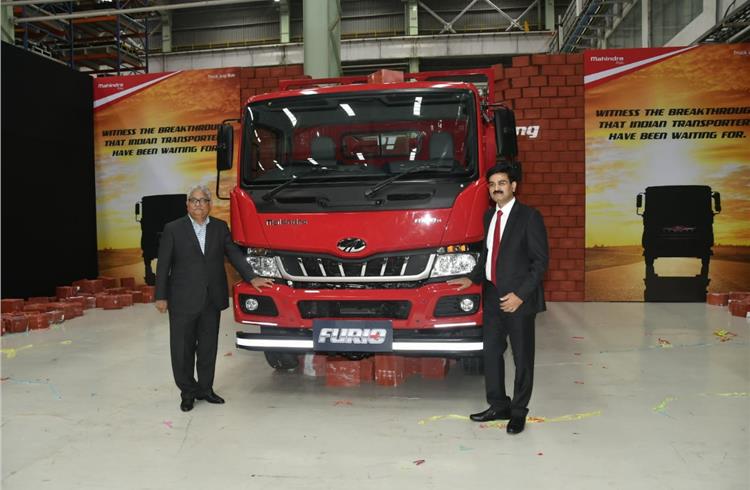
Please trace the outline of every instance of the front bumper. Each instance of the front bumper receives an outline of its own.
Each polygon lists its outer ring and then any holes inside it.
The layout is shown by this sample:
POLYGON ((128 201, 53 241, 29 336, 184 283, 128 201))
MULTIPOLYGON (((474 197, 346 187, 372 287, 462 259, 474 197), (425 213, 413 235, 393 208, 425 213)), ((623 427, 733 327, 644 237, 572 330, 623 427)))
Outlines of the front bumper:
POLYGON ((260 293, 246 283, 236 284, 234 288, 234 307, 235 319, 240 323, 260 327, 260 334, 240 331, 236 335, 236 346, 246 350, 302 353, 314 351, 312 332, 313 318, 303 316, 300 306, 311 301, 324 302, 328 301, 409 302, 408 315, 400 318, 354 317, 316 317, 331 319, 391 320, 393 327, 392 353, 430 355, 476 355, 483 350, 480 305, 472 314, 450 316, 434 316, 439 301, 447 296, 472 295, 480 296, 480 286, 474 285, 459 293, 456 287, 441 282, 408 289, 324 289, 316 290, 290 287, 284 284, 276 284, 271 288, 266 288, 260 293), (275 308, 272 315, 251 315, 240 306, 240 295, 263 296, 272 301, 275 308))
MULTIPOLYGON (((417 334, 394 331, 394 336, 391 353, 398 354, 439 355, 474 355, 482 352, 483 346, 480 328, 473 328, 460 332, 461 336, 446 336, 425 334, 421 333, 417 334)), ((258 333, 236 332, 236 347, 248 350, 257 351, 291 352, 298 353, 314 352, 313 345, 312 330, 296 330, 292 335, 285 335, 278 332, 266 332, 258 333)), ((352 346, 352 352, 356 352, 356 346, 352 346)))

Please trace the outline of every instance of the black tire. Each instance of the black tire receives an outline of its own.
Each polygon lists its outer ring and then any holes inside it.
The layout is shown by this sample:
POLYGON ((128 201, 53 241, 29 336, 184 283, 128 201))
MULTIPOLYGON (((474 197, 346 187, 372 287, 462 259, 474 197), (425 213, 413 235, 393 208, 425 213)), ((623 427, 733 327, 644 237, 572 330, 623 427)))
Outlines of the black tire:
POLYGON ((465 374, 472 375, 480 375, 484 373, 484 369, 483 358, 478 356, 473 357, 462 357, 460 360, 462 368, 465 374))
POLYGON ((269 365, 276 370, 293 370, 297 368, 300 363, 296 354, 281 352, 277 352, 265 351, 264 354, 269 365))

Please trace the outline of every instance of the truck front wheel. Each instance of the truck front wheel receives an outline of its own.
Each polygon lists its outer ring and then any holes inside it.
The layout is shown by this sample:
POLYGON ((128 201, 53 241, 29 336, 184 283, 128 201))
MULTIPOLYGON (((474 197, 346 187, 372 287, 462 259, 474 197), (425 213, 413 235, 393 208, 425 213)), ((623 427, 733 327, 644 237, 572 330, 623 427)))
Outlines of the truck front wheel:
POLYGON ((297 355, 292 353, 280 352, 265 351, 264 354, 269 365, 276 370, 291 370, 296 369, 299 363, 297 355))

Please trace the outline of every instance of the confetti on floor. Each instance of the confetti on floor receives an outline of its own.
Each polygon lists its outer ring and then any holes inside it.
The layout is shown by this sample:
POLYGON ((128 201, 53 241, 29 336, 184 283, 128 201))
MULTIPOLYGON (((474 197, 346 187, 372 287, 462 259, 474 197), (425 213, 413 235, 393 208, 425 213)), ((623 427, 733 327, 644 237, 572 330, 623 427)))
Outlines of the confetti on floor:
POLYGON ((233 355, 233 353, 232 352, 228 352, 223 355, 226 357, 228 357, 233 355))
POLYGON ((582 336, 573 336, 572 339, 579 340, 584 340, 584 337, 582 336))
POLYGON ((172 429, 173 428, 172 421, 168 420, 167 421, 163 421, 163 424, 170 429, 172 429))
POLYGON ((1 349, 2 354, 6 354, 6 359, 12 359, 16 357, 17 353, 24 350, 29 349, 33 347, 33 344, 30 344, 16 348, 5 348, 1 349))
MULTIPOLYGON (((599 410, 597 411, 574 414, 569 414, 551 418, 539 417, 526 417, 527 424, 528 423, 561 422, 579 420, 592 417, 599 416, 603 413, 599 410)), ((438 415, 429 417, 418 422, 419 425, 424 425, 428 422, 432 422, 442 420, 457 420, 468 421, 471 419, 467 416, 452 414, 447 415, 438 415)), ((494 421, 480 424, 480 428, 505 428, 508 422, 504 421, 494 421)))
POLYGON ((670 397, 667 397, 654 407, 652 409, 656 412, 663 412, 669 402, 676 400, 676 398, 674 397, 668 396, 670 397))
POLYGON ((424 464, 425 462, 425 460, 424 459, 420 459, 413 461, 413 463, 418 466, 424 464))
POLYGON ((663 348, 672 348, 673 346, 669 340, 659 337, 657 341, 659 346, 663 348))
POLYGON ((720 341, 723 342, 731 341, 732 339, 733 338, 737 336, 737 334, 726 330, 725 329, 721 329, 713 332, 714 335, 719 338, 720 341))
POLYGON ((334 402, 334 406, 352 406, 353 404, 351 401, 347 400, 338 400, 334 402))

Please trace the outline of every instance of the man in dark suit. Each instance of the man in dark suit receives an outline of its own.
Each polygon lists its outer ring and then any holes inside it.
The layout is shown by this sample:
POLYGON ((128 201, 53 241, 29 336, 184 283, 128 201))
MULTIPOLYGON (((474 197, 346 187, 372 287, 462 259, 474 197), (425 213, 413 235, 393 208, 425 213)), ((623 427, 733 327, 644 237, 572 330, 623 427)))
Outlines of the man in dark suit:
POLYGON ((211 193, 206 186, 196 186, 188 192, 187 215, 165 225, 160 241, 156 277, 155 306, 160 313, 169 312, 171 360, 175 381, 181 392, 181 411, 192 411, 195 399, 204 400, 210 403, 221 404, 225 401, 213 391, 213 385, 218 342, 220 312, 229 306, 227 280, 224 264, 225 253, 244 280, 260 291, 260 287, 272 287, 272 279, 255 276, 238 246, 233 243, 226 221, 208 217, 211 210, 211 193), (198 380, 193 376, 197 368, 198 380))
POLYGON ((532 390, 535 346, 535 316, 546 309, 542 281, 548 265, 548 246, 546 229, 541 214, 536 210, 517 201, 514 195, 518 184, 517 167, 506 164, 500 164, 490 168, 486 175, 490 197, 495 204, 484 215, 485 245, 471 278, 460 278, 448 282, 459 285, 459 290, 467 288, 472 282, 483 283, 483 343, 486 396, 490 406, 487 410, 471 415, 471 420, 481 422, 510 419, 506 429, 510 435, 523 432, 532 390), (513 398, 506 396, 504 355, 509 337, 515 366, 513 398))

